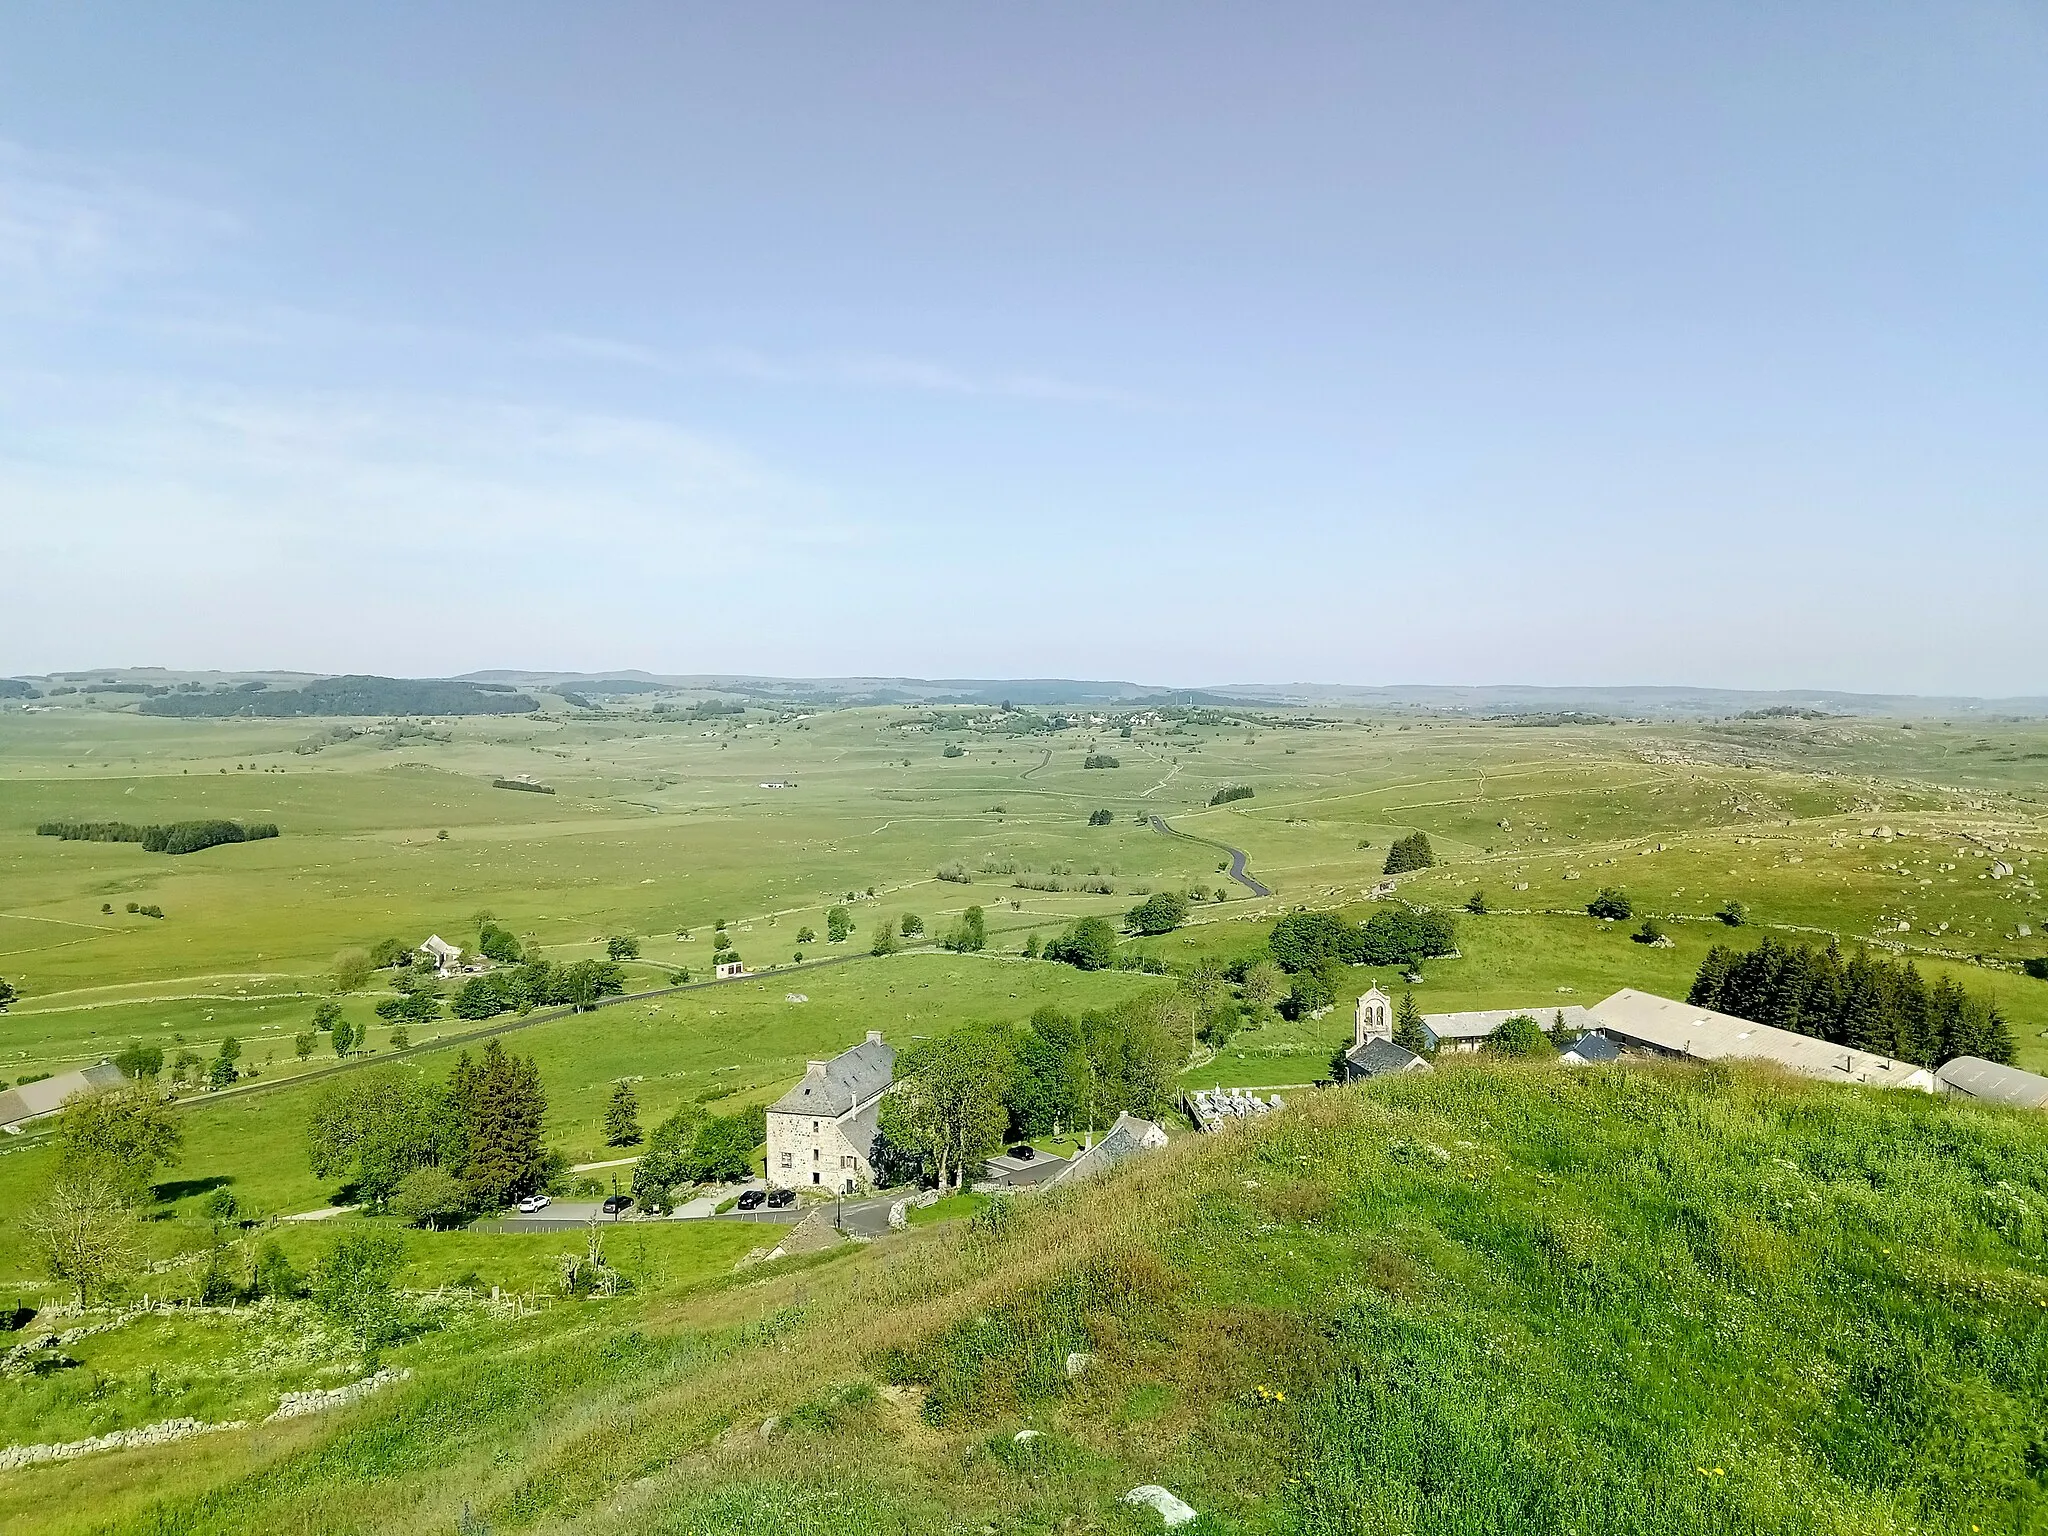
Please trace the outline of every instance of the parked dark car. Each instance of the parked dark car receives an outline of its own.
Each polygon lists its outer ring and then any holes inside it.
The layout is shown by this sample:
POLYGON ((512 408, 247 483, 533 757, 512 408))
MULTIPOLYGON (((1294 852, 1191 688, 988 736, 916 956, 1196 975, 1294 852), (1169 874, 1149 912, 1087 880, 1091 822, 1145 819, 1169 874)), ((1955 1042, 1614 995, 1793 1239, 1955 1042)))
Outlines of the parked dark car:
POLYGON ((796 1193, 794 1189, 782 1188, 769 1193, 765 1203, 770 1208, 786 1208, 794 1205, 796 1201, 796 1193))
POLYGON ((740 1194, 736 1203, 736 1208, 745 1211, 750 1211, 758 1208, 764 1204, 766 1197, 762 1191, 749 1189, 740 1194))
POLYGON ((629 1195, 612 1195, 603 1200, 602 1211, 604 1215, 617 1215, 632 1205, 634 1199, 629 1195))
POLYGON ((1036 1153, 1036 1148, 1027 1143, 1013 1146, 1009 1148, 1008 1155, 1014 1159, 1021 1161, 1031 1161, 1035 1159, 1036 1153))

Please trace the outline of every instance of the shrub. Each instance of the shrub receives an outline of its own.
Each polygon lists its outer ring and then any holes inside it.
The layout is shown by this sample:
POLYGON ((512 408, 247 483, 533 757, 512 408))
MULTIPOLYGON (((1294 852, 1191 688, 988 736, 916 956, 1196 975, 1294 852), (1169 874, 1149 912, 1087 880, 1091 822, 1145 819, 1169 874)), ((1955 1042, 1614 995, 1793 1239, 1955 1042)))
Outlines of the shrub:
POLYGON ((1468 912, 1478 915, 1485 915, 1488 910, 1485 896, 1483 890, 1476 890, 1468 899, 1465 904, 1465 908, 1468 912))
POLYGON ((485 923, 481 928, 479 940, 479 950, 486 958, 499 963, 517 963, 521 957, 521 948, 516 938, 509 930, 492 923, 485 923))
POLYGON ((1635 942, 1643 944, 1654 944, 1664 938, 1662 930, 1652 917, 1646 915, 1632 937, 1635 942))
POLYGON ((2048 980, 2048 957, 2029 957, 2023 963, 2023 968, 2026 975, 2036 979, 2048 980))
POLYGON ((1116 934, 1110 924, 1101 917, 1088 917, 1080 920, 1064 933, 1047 942, 1043 950, 1044 957, 1090 971, 1112 968, 1116 957, 1116 934))
POLYGON ((1112 755, 1100 753, 1091 753, 1086 756, 1083 765, 1084 769, 1115 769, 1120 767, 1120 761, 1112 755))
POLYGON ((1624 891, 1604 886, 1600 891, 1587 905, 1588 913, 1596 918, 1610 920, 1626 919, 1633 915, 1632 903, 1624 891))
POLYGON ((1717 915, 1724 924, 1731 927, 1741 927, 1746 920, 1746 911, 1743 904, 1737 900, 1731 899, 1724 903, 1717 915))
POLYGON ((1488 1048, 1496 1053, 1513 1057, 1532 1057, 1550 1054, 1552 1049, 1537 1021, 1529 1014, 1515 1014, 1503 1021, 1488 1038, 1488 1048))
POLYGON ((1087 822, 1089 826, 1104 826, 1112 824, 1115 815, 1109 810, 1105 808, 1091 812, 1087 822))
POLYGON ((1425 833, 1418 831, 1396 840, 1390 847, 1383 869, 1383 874, 1392 875, 1434 866, 1436 861, 1429 839, 1425 833))
POLYGON ((1216 806, 1254 798, 1254 790, 1248 786, 1237 785, 1220 788, 1213 794, 1209 804, 1216 806))
POLYGON ((965 755, 965 748, 956 743, 949 743, 942 749, 942 756, 949 759, 958 758, 965 755))
POLYGON ((1187 918, 1190 908, 1186 899, 1173 892, 1161 892, 1153 895, 1144 902, 1130 909, 1125 918, 1126 926, 1134 933, 1150 936, 1167 933, 1181 925, 1187 918))

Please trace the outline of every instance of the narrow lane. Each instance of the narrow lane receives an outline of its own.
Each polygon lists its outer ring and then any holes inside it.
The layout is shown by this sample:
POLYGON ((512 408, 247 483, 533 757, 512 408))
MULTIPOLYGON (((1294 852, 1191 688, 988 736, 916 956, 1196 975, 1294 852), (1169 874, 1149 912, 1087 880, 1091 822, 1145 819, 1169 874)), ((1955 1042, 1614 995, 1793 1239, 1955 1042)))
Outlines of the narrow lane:
POLYGON ((1256 896, 1269 897, 1273 892, 1249 872, 1245 851, 1222 842, 1173 828, 1163 817, 1155 814, 1148 818, 1154 830, 1162 834, 1206 845, 1226 852, 1229 856, 1229 878, 1243 886, 1256 896))

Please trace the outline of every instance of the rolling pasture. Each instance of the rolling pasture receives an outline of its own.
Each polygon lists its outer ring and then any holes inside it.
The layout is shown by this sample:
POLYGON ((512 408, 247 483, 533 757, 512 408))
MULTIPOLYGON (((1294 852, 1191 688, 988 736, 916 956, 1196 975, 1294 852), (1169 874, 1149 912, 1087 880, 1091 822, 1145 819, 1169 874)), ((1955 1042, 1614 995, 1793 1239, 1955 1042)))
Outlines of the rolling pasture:
MULTIPOLYGON (((485 911, 557 962, 598 955, 612 934, 640 939, 628 990, 663 988, 677 968, 705 974, 717 919, 759 977, 523 1024, 513 1041, 539 1059, 550 1096, 548 1136, 577 1162, 602 1160, 601 1102, 617 1078, 637 1079, 647 1125, 686 1099, 766 1100, 813 1057, 880 1027, 899 1040, 975 1019, 1021 1017, 1042 1002, 1092 1007, 1159 981, 1021 960, 1020 950, 1084 914, 1118 914, 1149 889, 1200 890, 1184 930, 1127 944, 1176 966, 1243 955, 1293 905, 1364 907, 1395 836, 1426 830, 1440 863, 1396 880, 1399 897, 1449 909, 1483 891, 1488 913, 1461 917, 1460 958, 1432 963, 1415 989, 1425 1010, 1591 1001, 1624 984, 1680 992, 1709 944, 1780 936, 1887 946, 1995 994, 2015 1026, 2023 1065, 2048 1066, 2048 988, 2016 967, 2046 949, 2033 858, 2044 845, 2036 768, 2048 729, 1838 721, 1538 728, 1440 717, 1152 717, 1122 737, 1116 717, 1028 735, 997 726, 990 712, 884 709, 710 717, 617 713, 478 718, 348 730, 300 721, 170 721, 78 708, 0 715, 0 971, 22 994, 0 1021, 0 1071, 12 1078, 92 1061, 135 1039, 209 1056, 232 1033, 259 1076, 242 1090, 187 1100, 186 1206, 229 1178, 248 1208, 284 1213, 325 1203, 297 1146, 308 1094, 289 1079, 337 1068, 324 1042, 304 1065, 292 1052, 341 950, 435 933, 469 944, 485 911), (34 835, 42 820, 172 820, 209 816, 275 820, 283 836, 176 856, 34 835), (915 912, 935 935, 971 902, 988 910, 988 954, 865 956, 873 925, 915 912), (1660 949, 1583 915, 1585 901, 1607 884, 1623 888, 1672 938, 1660 949), (1157 834, 1143 819, 1156 813, 1183 831, 1246 850, 1267 899, 1224 880, 1218 848, 1157 834), (835 902, 853 911, 851 941, 798 943, 835 902), (548 784, 552 795, 493 788, 511 774, 548 784), (1217 788, 1249 784, 1253 798, 1211 807, 1217 788), (1747 910, 1739 931, 1716 916, 1731 898, 1747 910), (162 920, 125 913, 129 902, 162 907, 162 920)), ((1189 1067, 1191 1081, 1282 1085, 1318 1077, 1349 1024, 1342 1008, 1316 1021, 1268 1018, 1189 1067)), ((384 976, 340 1001, 369 1035, 367 1061, 444 1074, 463 1020, 417 1026, 401 1057, 372 1012, 384 976)), ((34 1137, 0 1151, 0 1216, 38 1184, 34 1137)))

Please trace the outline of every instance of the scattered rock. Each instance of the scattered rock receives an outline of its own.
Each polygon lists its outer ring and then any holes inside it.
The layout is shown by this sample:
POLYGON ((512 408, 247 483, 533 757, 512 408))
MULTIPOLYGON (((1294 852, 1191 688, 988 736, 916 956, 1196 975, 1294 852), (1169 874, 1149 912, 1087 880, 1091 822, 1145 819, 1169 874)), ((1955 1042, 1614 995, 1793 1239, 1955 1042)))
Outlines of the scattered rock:
POLYGON ((1132 1505, 1146 1505, 1156 1510, 1162 1517, 1167 1528, 1175 1528, 1197 1518, 1197 1510, 1160 1485, 1143 1485, 1133 1489, 1124 1496, 1123 1502, 1132 1505))
POLYGON ((1013 1443, 1025 1443, 1040 1436, 1040 1431, 1026 1428, 1017 1432, 1013 1439, 1013 1443))
POLYGON ((1068 1352, 1065 1361, 1065 1371, 1069 1379, 1079 1378, 1095 1362, 1096 1356, 1091 1352, 1076 1352, 1068 1352))

